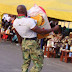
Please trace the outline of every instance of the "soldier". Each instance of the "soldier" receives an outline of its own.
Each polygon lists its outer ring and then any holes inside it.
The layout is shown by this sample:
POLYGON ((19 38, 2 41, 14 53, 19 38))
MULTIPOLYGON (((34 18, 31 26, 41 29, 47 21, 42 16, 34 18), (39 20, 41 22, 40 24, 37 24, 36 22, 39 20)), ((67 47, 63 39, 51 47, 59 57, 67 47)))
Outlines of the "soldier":
POLYGON ((59 26, 57 26, 51 29, 43 29, 39 28, 36 24, 38 23, 34 21, 36 20, 27 17, 27 11, 25 6, 23 5, 18 5, 17 9, 18 17, 19 18, 16 18, 13 24, 13 26, 15 29, 23 39, 22 42, 22 51, 24 62, 24 64, 22 66, 22 72, 28 72, 28 70, 31 60, 33 61, 34 65, 30 71, 31 72, 40 72, 43 66, 43 61, 44 55, 43 57, 43 52, 40 48, 37 41, 37 33, 42 34, 46 34, 52 31, 55 31, 59 29, 59 26))

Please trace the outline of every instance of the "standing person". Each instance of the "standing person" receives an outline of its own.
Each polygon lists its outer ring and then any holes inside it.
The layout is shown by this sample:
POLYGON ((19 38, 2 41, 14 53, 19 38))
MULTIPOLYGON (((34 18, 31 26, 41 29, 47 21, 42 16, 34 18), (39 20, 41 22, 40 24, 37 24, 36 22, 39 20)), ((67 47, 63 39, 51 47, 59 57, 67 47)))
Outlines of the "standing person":
POLYGON ((42 29, 37 26, 36 27, 36 23, 35 20, 27 17, 27 11, 25 6, 23 5, 18 5, 17 9, 18 17, 19 18, 16 18, 13 24, 13 26, 15 29, 23 39, 22 42, 22 51, 24 62, 24 64, 22 66, 22 72, 28 72, 28 70, 31 60, 33 61, 34 65, 30 71, 31 72, 40 72, 43 66, 43 61, 44 55, 43 57, 43 52, 40 48, 37 41, 37 33, 42 34, 46 34, 52 31, 57 30, 58 30, 59 26, 57 26, 51 29, 42 29))

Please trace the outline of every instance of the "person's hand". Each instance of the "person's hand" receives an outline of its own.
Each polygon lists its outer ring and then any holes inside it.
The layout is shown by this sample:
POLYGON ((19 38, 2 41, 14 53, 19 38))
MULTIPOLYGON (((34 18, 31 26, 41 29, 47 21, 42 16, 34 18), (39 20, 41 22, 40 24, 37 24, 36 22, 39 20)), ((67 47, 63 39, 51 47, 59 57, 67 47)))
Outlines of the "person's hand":
POLYGON ((53 31, 55 31, 59 30, 59 26, 57 24, 53 29, 53 31))

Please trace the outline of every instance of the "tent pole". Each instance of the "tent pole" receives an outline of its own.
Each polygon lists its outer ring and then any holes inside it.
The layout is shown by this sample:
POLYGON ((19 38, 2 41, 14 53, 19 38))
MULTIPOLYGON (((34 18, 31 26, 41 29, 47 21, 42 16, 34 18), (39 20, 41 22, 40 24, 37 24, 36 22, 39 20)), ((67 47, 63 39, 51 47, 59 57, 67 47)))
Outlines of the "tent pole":
POLYGON ((0 28, 0 43, 1 41, 1 31, 2 23, 2 19, 3 13, 1 16, 0 28))
POLYGON ((68 27, 69 29, 70 22, 68 23, 68 27))
POLYGON ((64 21, 64 25, 65 27, 65 23, 64 21))
POLYGON ((0 43, 1 41, 1 21, 0 23, 0 43))

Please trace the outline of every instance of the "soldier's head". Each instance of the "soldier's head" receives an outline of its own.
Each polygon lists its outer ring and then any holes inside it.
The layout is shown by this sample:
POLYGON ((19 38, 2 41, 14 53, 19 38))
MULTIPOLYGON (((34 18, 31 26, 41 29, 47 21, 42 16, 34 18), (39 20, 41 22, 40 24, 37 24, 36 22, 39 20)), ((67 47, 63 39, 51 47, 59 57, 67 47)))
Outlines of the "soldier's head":
POLYGON ((27 16, 27 10, 25 6, 23 5, 18 5, 17 8, 17 13, 20 14, 25 14, 23 15, 27 16))

